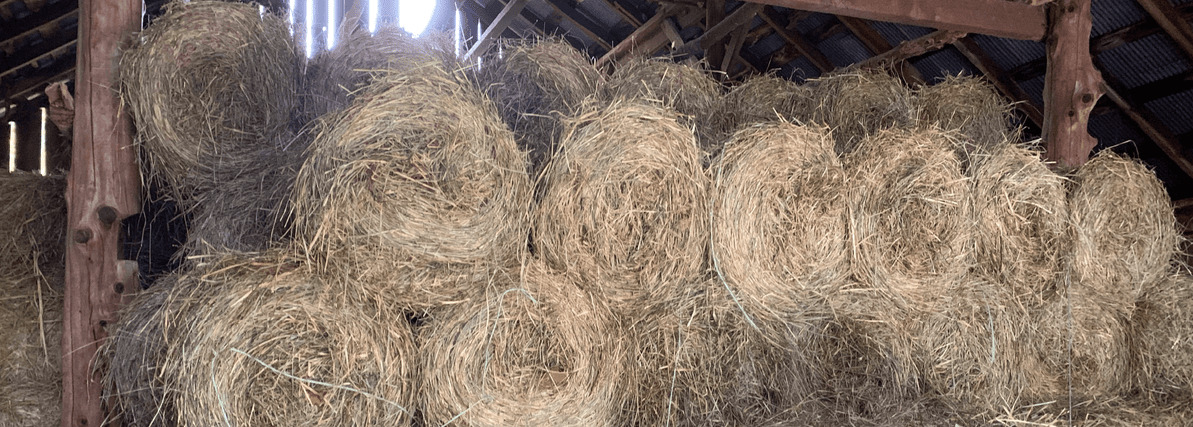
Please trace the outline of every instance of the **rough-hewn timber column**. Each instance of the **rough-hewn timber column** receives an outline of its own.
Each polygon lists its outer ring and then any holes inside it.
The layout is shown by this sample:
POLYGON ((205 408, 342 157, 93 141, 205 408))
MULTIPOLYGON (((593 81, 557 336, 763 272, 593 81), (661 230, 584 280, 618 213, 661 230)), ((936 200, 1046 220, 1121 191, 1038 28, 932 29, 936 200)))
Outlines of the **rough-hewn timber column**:
POLYGON ((1051 33, 1047 38, 1047 67, 1043 97, 1045 103, 1044 124, 1042 131, 1045 144, 1045 159, 1056 162, 1056 167, 1063 170, 1077 167, 1085 163, 1097 142, 1087 131, 1089 117, 1096 103, 1103 93, 1101 76, 1092 62, 1089 43, 1092 26, 1091 0, 1060 0, 1051 4, 1048 11, 1051 33))

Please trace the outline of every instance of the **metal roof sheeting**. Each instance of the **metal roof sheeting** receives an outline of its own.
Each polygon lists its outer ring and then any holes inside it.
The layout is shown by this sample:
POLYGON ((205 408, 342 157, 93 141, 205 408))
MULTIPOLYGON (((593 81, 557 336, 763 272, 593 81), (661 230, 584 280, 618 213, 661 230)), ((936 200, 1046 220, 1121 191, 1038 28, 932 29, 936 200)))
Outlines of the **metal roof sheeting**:
POLYGON ((1161 34, 1155 34, 1101 53, 1098 57, 1105 66, 1104 72, 1110 73, 1128 87, 1135 87, 1169 77, 1190 69, 1190 63, 1179 49, 1167 35, 1161 34))

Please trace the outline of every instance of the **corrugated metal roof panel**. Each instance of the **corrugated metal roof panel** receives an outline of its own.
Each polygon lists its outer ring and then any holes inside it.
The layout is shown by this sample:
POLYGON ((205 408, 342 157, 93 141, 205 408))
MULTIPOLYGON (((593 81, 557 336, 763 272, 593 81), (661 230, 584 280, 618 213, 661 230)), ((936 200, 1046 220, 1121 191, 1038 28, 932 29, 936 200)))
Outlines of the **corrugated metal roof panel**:
POLYGON ((1020 86, 1028 95, 1031 101, 1042 108, 1043 104, 1042 93, 1044 86, 1044 82, 1045 78, 1042 75, 1026 81, 1020 82, 1020 86))
POLYGON ((917 38, 931 33, 933 30, 928 28, 877 21, 871 21, 871 25, 893 46, 897 46, 900 42, 917 38))
POLYGON ((1104 52, 1098 56, 1105 66, 1105 71, 1110 73, 1128 87, 1135 87, 1171 76, 1189 69, 1190 64, 1183 54, 1171 40, 1165 34, 1155 34, 1144 38, 1104 52))
POLYGON ((797 24, 796 28, 799 33, 807 35, 812 33, 816 29, 830 22, 836 20, 835 16, 821 13, 814 13, 802 20, 797 24))
POLYGON ((1182 134, 1188 132, 1193 131, 1193 91, 1186 91, 1162 98, 1145 104, 1145 107, 1149 109, 1157 118, 1175 134, 1182 134))
POLYGON ((931 85, 946 76, 954 76, 962 73, 973 76, 981 75, 980 71, 976 70, 962 54, 953 48, 949 47, 912 61, 912 63, 920 72, 931 85))
POLYGON ((622 23, 621 15, 614 11, 610 5, 604 0, 588 0, 577 2, 576 8, 598 23, 606 28, 612 28, 622 23))
POLYGON ((995 63, 1002 71, 1007 71, 1026 63, 1044 57, 1046 53, 1043 43, 1029 41, 1008 39, 976 34, 970 36, 995 63))
POLYGON ((1170 197, 1174 200, 1184 199, 1193 197, 1193 186, 1186 185, 1190 178, 1179 166, 1169 158, 1165 156, 1161 156, 1142 159, 1142 161, 1152 169, 1164 185, 1170 197))
POLYGON ((865 60, 870 56, 869 51, 861 41, 849 34, 837 34, 821 43, 816 46, 829 60, 835 67, 842 67, 865 60))
POLYGON ((1148 14, 1134 1, 1110 1, 1101 0, 1092 2, 1091 7, 1093 18, 1093 26, 1091 36, 1097 36, 1142 20, 1148 14))
POLYGON ((1098 143, 1095 150, 1099 150, 1112 147, 1129 148, 1129 154, 1135 157, 1139 156, 1139 150, 1135 148, 1135 144, 1151 141, 1145 135, 1139 132, 1137 127, 1118 110, 1114 109, 1104 114, 1091 116, 1087 129, 1090 135, 1098 139, 1098 143), (1134 141, 1128 147, 1124 147, 1123 142, 1134 141))
POLYGON ((820 77, 820 72, 810 61, 803 57, 801 57, 783 66, 779 74, 801 84, 808 79, 820 77))

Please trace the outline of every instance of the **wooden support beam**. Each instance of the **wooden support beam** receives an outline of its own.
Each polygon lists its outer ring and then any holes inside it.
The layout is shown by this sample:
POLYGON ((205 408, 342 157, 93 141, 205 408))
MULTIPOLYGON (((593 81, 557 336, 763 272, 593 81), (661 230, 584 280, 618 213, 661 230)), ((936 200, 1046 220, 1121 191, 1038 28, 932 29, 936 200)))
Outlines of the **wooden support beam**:
POLYGON ((105 326, 116 320, 116 313, 124 293, 138 289, 136 261, 121 261, 121 220, 139 211, 140 180, 129 115, 121 112, 121 105, 115 87, 117 54, 122 42, 141 27, 142 0, 93 0, 85 3, 80 14, 75 103, 74 140, 66 197, 68 210, 64 312, 62 342, 63 399, 61 425, 65 427, 96 427, 106 422, 100 400, 101 390, 99 378, 91 368, 99 344, 106 338, 105 326))
POLYGON ((748 25, 741 25, 734 30, 730 37, 730 41, 727 45, 727 50, 720 65, 720 70, 726 73, 733 71, 730 68, 737 59, 743 46, 745 36, 749 29, 748 25))
MULTIPOLYGON (((706 13, 704 31, 708 32, 725 18, 725 0, 707 0, 705 7, 706 13)), ((723 60, 725 56, 725 45, 718 43, 714 43, 706 50, 705 57, 706 61, 710 64, 720 64, 723 60)))
POLYGON ((899 0, 884 2, 869 0, 749 0, 749 1, 794 9, 933 28, 969 33, 986 34, 1001 37, 1034 41, 1043 39, 1047 27, 1043 8, 1002 0, 899 0))
POLYGON ((1098 143, 1087 131, 1089 116, 1097 101, 1103 94, 1103 79, 1093 63, 1089 48, 1090 35, 1092 27, 1091 0, 1058 0, 1049 7, 1050 33, 1046 45, 1048 64, 1043 95, 1045 106, 1042 134, 1045 146, 1044 159, 1055 162, 1056 167, 1063 170, 1073 169, 1087 162, 1091 151, 1098 143))
POLYGON ((675 16, 682 27, 692 25, 705 15, 703 11, 696 8, 666 8, 661 10, 626 38, 620 42, 596 62, 596 67, 601 68, 611 65, 636 54, 650 54, 660 49, 670 41, 661 29, 663 21, 675 16))
POLYGON ((527 3, 527 0, 511 0, 503 9, 479 37, 477 41, 467 52, 463 58, 465 62, 472 61, 487 50, 493 43, 499 34, 503 32, 518 16, 527 3))
POLYGON ((625 21, 635 28, 641 27, 644 21, 635 16, 635 10, 631 10, 632 6, 625 4, 620 0, 611 0, 607 2, 625 21))
MULTIPOLYGON (((865 20, 846 16, 838 15, 838 20, 863 42, 873 55, 880 55, 895 48, 865 20)), ((896 72, 909 86, 921 86, 926 84, 926 78, 910 64, 901 61, 896 72)))
POLYGON ((1036 126, 1042 129, 1043 123, 1043 117, 1041 109, 1031 101, 1030 97, 1015 81, 1007 79, 1002 71, 997 65, 971 37, 964 37, 952 43, 954 47, 974 65, 999 91, 1005 97, 1014 102, 1015 107, 1025 114, 1036 126))
POLYGON ((664 20, 661 25, 661 29, 671 43, 671 48, 676 48, 683 45, 684 41, 679 32, 680 30, 672 20, 664 20))
POLYGON ((707 49, 714 44, 719 43, 733 31, 742 26, 747 26, 764 6, 756 3, 744 3, 727 16, 720 22, 708 30, 698 38, 688 42, 672 53, 679 55, 694 55, 703 56, 707 49))
POLYGON ((1187 20, 1179 19, 1180 13, 1174 5, 1167 0, 1136 0, 1158 24, 1176 43, 1179 48, 1185 53, 1186 59, 1193 60, 1193 30, 1187 20))
POLYGON ((851 68, 887 68, 904 64, 909 60, 938 50, 966 36, 968 34, 947 30, 938 30, 915 39, 902 42, 894 48, 861 62, 851 65, 851 68))
POLYGON ((806 40, 796 31, 780 24, 776 13, 772 8, 768 7, 763 12, 759 14, 765 24, 773 28, 779 36, 816 66, 822 74, 836 68, 827 57, 812 44, 806 40))
MULTIPOLYGON (((1106 74, 1102 83, 1102 89, 1107 97, 1151 139, 1166 155, 1184 171, 1187 176, 1193 177, 1193 163, 1184 154, 1178 137, 1144 106, 1131 99, 1128 95, 1124 95, 1122 84, 1110 74, 1106 74)), ((1101 68, 1101 64, 1094 58, 1095 65, 1101 68)))
POLYGON ((30 78, 21 81, 22 85, 16 88, 18 91, 4 98, 0 103, 0 107, 13 103, 22 101, 35 93, 42 92, 47 85, 55 82, 59 82, 73 79, 76 73, 76 69, 73 64, 63 63, 64 70, 56 74, 43 77, 30 78))

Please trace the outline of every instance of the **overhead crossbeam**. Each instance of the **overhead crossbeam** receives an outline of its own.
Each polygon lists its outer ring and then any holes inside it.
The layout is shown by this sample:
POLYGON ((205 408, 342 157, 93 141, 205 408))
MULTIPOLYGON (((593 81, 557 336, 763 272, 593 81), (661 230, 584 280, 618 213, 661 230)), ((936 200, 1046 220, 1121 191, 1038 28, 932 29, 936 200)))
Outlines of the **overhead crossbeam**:
POLYGON ((885 1, 863 0, 747 0, 752 2, 803 10, 881 21, 969 33, 985 34, 1000 37, 1038 41, 1043 39, 1046 33, 1047 23, 1043 7, 1003 0, 895 0, 885 1))

